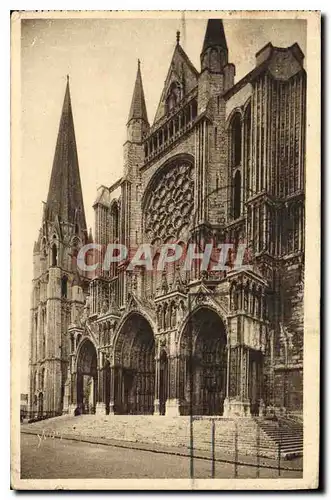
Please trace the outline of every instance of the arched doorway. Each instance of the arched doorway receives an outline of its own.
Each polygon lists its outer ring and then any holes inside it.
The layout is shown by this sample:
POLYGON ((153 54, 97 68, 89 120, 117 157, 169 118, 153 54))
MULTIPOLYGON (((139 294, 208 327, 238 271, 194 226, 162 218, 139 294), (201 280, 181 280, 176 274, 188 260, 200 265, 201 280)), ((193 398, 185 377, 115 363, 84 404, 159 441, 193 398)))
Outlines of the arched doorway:
POLYGON ((96 390, 97 392, 97 353, 93 344, 90 340, 86 339, 82 344, 79 350, 77 362, 77 403, 82 413, 94 413, 97 397, 96 390))
POLYGON ((181 337, 180 350, 180 369, 182 409, 181 413, 197 415, 222 415, 226 389, 226 370, 227 366, 226 343, 226 334, 223 321, 216 312, 206 307, 202 307, 192 315, 181 337))
POLYGON ((160 411, 160 415, 165 415, 166 409, 166 403, 168 396, 168 358, 167 354, 165 350, 162 350, 160 357, 160 384, 159 391, 160 411))
POLYGON ((114 378, 114 411, 118 414, 153 414, 154 408, 155 366, 155 347, 153 331, 150 324, 143 316, 138 313, 133 313, 125 322, 120 331, 116 342, 114 351, 115 355, 114 378))

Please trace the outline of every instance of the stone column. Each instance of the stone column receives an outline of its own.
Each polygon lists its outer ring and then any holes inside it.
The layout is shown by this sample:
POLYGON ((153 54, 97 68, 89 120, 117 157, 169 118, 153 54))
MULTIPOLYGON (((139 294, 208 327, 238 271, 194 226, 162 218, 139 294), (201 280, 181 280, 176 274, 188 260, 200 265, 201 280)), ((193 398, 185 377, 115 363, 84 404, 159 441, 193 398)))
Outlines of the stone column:
POLYGON ((68 414, 74 415, 75 410, 77 406, 77 374, 76 372, 71 374, 71 386, 70 403, 68 409, 68 414))
POLYGON ((246 367, 247 356, 246 349, 242 344, 239 349, 240 351, 240 364, 239 381, 238 379, 239 387, 239 395, 241 400, 243 400, 248 397, 247 396, 247 382, 246 378, 247 366, 246 367))
POLYGON ((97 374, 97 383, 98 387, 97 394, 97 400, 95 413, 98 414, 102 414, 102 415, 106 414, 105 395, 105 385, 104 387, 105 377, 104 369, 103 367, 99 367, 97 374))
POLYGON ((231 349, 230 345, 227 345, 227 362, 226 381, 226 398, 227 400, 230 396, 230 367, 231 353, 231 349))
POLYGON ((117 411, 123 411, 124 404, 124 400, 123 379, 123 368, 121 367, 116 367, 117 381, 117 387, 115 387, 115 393, 117 397, 114 401, 115 402, 117 411))
POLYGON ((116 367, 112 366, 110 368, 110 391, 109 410, 109 414, 114 414, 115 412, 114 408, 115 396, 115 368, 116 367))
POLYGON ((179 378, 179 356, 173 356, 169 357, 168 364, 168 378, 169 382, 168 397, 166 404, 166 416, 180 416, 179 403, 178 378, 179 378))
POLYGON ((261 360, 259 371, 259 394, 260 398, 259 407, 259 416, 264 416, 265 414, 265 389, 266 391, 264 380, 264 367, 263 360, 261 360))
POLYGON ((159 397, 160 393, 160 358, 156 356, 155 361, 155 386, 154 407, 154 415, 159 415, 160 413, 160 401, 159 397))
POLYGON ((227 391, 227 396, 224 403, 224 416, 229 417, 237 417, 250 416, 250 406, 248 398, 247 373, 247 348, 238 344, 238 345, 229 347, 228 360, 227 391))

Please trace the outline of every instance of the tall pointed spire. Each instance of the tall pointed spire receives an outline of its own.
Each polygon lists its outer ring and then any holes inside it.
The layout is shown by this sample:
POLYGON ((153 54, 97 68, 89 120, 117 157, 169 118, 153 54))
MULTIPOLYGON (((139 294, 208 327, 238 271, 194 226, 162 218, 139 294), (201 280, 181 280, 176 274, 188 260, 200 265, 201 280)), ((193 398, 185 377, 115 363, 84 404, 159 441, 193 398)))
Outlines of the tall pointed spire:
POLYGON ((58 215, 62 221, 77 224, 81 230, 86 230, 86 223, 78 160, 70 93, 69 82, 69 75, 67 75, 67 82, 66 89, 60 122, 53 164, 46 206, 48 218, 52 221, 58 215))
POLYGON ((207 25, 203 46, 202 53, 209 48, 215 46, 222 47, 227 50, 227 45, 226 40, 223 23, 222 19, 209 19, 207 25))
POLYGON ((128 123, 133 119, 141 119, 148 123, 148 120, 146 107, 143 87, 140 66, 140 61, 138 58, 138 66, 136 78, 133 95, 129 114, 128 123))

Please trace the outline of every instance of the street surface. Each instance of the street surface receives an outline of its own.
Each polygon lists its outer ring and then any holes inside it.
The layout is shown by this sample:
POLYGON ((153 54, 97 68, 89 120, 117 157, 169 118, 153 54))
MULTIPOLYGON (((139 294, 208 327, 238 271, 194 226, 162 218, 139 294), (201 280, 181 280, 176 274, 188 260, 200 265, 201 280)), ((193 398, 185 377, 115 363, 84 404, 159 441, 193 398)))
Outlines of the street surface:
MULTIPOLYGON (((41 440, 35 435, 21 433, 21 479, 50 479, 101 478, 105 479, 142 478, 190 478, 190 457, 181 457, 173 455, 95 444, 66 440, 48 438, 41 440)), ((194 459, 194 478, 212 478, 211 473, 212 462, 208 460, 194 459)), ((234 478, 234 468, 233 464, 215 462, 215 478, 234 478)), ((256 467, 247 466, 238 466, 238 478, 256 478, 256 467)), ((260 468, 260 478, 278 477, 278 470, 260 468)), ((281 471, 281 477, 301 477, 301 472, 281 471)))

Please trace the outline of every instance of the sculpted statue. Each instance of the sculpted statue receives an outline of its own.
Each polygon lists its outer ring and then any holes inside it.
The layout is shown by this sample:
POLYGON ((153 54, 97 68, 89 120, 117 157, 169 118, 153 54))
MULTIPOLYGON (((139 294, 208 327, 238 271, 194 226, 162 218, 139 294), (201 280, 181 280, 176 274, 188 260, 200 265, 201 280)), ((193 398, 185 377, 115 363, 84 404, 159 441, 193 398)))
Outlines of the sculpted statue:
POLYGON ((165 293, 169 292, 168 291, 168 286, 166 273, 167 272, 163 271, 162 276, 162 291, 165 293))
POLYGON ((170 325, 173 329, 176 326, 177 322, 177 305, 176 303, 172 303, 171 308, 171 314, 170 319, 171 325, 170 325))
POLYGON ((117 306, 115 292, 113 283, 110 283, 109 286, 109 310, 112 310, 117 309, 117 306))
POLYGON ((82 312, 81 310, 78 317, 78 323, 81 327, 85 325, 88 321, 88 320, 90 313, 90 296, 88 295, 87 294, 86 299, 82 312))
POLYGON ((132 292, 136 292, 137 290, 137 275, 134 273, 132 276, 131 288, 132 292))
POLYGON ((108 305, 106 299, 103 300, 102 309, 102 313, 105 314, 107 313, 108 309, 108 305))

